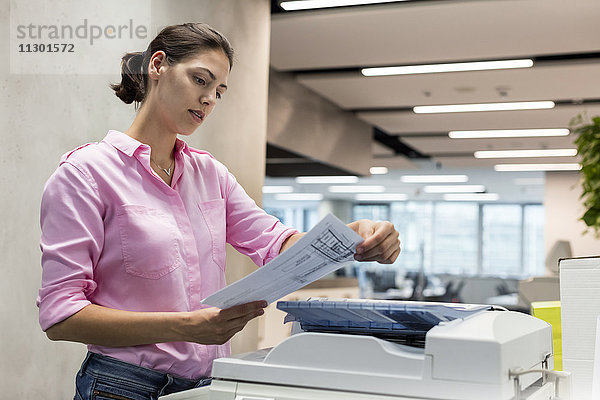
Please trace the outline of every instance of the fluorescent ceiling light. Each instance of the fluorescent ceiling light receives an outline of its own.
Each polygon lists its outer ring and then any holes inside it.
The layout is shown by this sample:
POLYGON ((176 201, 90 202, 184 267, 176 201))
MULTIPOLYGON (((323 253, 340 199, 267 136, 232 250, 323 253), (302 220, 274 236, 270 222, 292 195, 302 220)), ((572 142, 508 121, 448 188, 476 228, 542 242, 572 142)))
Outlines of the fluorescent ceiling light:
POLYGON ((388 168, 386 167, 371 167, 370 169, 370 173, 374 175, 380 175, 387 174, 388 172, 388 168))
POLYGON ((382 193, 378 194, 374 193, 368 193, 366 194, 357 194, 355 197, 356 200, 361 201, 404 201, 408 199, 408 194, 388 193, 382 193))
POLYGON ((319 193, 282 193, 274 195, 276 200, 286 200, 307 201, 317 201, 322 200, 324 196, 319 193))
POLYGON ((517 178, 513 181, 515 185, 526 185, 528 186, 533 185, 544 185, 545 183, 545 179, 543 178, 517 178))
POLYGON ((361 5, 384 3, 389 3, 402 1, 406 0, 297 0, 293 1, 283 1, 279 4, 284 10, 289 11, 324 8, 337 7, 361 5))
POLYGON ((477 151, 473 154, 475 158, 518 158, 541 157, 572 157, 577 155, 577 149, 542 149, 540 150, 513 150, 491 151, 477 151))
POLYGON ((470 138, 499 138, 522 137, 539 137, 562 136, 568 136, 570 133, 569 129, 560 128, 556 129, 525 129, 503 130, 485 130, 463 131, 450 131, 448 135, 451 138, 457 139, 470 138))
POLYGON ((494 166, 494 170, 502 172, 509 171, 575 171, 581 169, 581 165, 577 163, 559 163, 555 164, 499 164, 494 166))
POLYGON ((326 184, 349 183, 356 183, 360 179, 356 176, 302 176, 300 177, 296 177, 295 180, 297 183, 304 184, 326 184))
POLYGON ((496 193, 475 193, 469 194, 463 193, 465 194, 447 194, 443 196, 444 200, 449 201, 496 201, 499 199, 499 195, 496 193))
POLYGON ((361 69, 361 73, 365 76, 383 76, 394 75, 417 74, 455 72, 470 71, 503 69, 526 68, 533 66, 533 60, 529 59, 519 59, 515 60, 494 61, 472 62, 437 64, 403 66, 389 67, 365 68, 361 69))
POLYGON ((385 191, 385 186, 370 185, 366 185, 362 186, 358 185, 353 185, 351 186, 331 186, 328 188, 329 192, 336 193, 380 193, 385 191))
POLYGON ((546 109, 553 108, 556 104, 552 101, 536 101, 532 102, 518 102, 496 103, 464 104, 448 105, 426 106, 417 106, 413 108, 413 111, 418 114, 425 113, 443 113, 466 112, 493 111, 527 110, 540 109, 546 109))
POLYGON ((468 175, 406 175, 401 177, 401 181, 405 183, 463 183, 468 181, 468 175))
POLYGON ((429 193, 474 193, 483 192, 486 190, 484 185, 437 185, 433 186, 424 186, 424 192, 429 193))
POLYGON ((263 193, 289 193, 293 192, 293 187, 291 186, 263 186, 263 190, 262 188, 263 193))

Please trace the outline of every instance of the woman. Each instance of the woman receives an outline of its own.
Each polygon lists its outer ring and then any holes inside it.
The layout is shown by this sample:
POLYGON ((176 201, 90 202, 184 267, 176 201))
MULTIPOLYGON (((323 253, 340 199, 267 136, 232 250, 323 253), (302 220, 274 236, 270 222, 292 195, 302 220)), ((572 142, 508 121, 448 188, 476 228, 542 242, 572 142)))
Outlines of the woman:
MULTIPOLYGON (((149 399, 209 383, 212 360, 229 354, 228 340, 252 319, 262 314, 266 303, 259 301, 225 309, 209 308, 200 301, 225 285, 225 242, 229 243, 262 266, 295 242, 302 234, 285 226, 256 206, 224 166, 207 153, 188 147, 177 135, 191 135, 210 114, 227 89, 227 81, 233 58, 233 51, 227 39, 207 25, 196 23, 164 28, 143 53, 128 53, 122 60, 122 82, 111 86, 126 104, 141 104, 132 125, 124 132, 110 131, 101 142, 86 145, 66 154, 45 187, 41 208, 43 280, 38 299, 41 327, 51 340, 68 340, 87 344, 89 352, 76 378, 76 399, 105 398, 128 399, 149 399)), ((357 249, 356 259, 392 263, 400 251, 397 232, 390 223, 361 220, 348 225, 366 239, 357 249)))

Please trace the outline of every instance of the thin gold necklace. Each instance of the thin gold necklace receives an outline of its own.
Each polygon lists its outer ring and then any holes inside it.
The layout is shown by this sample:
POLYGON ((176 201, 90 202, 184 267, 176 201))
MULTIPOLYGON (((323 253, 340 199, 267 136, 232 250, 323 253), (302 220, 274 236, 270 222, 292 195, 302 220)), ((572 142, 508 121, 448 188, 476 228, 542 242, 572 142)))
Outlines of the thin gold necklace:
POLYGON ((168 169, 166 169, 162 167, 155 161, 151 158, 150 159, 157 167, 163 171, 170 177, 171 175, 171 170, 173 166, 174 162, 174 159, 171 163, 171 164, 168 169))

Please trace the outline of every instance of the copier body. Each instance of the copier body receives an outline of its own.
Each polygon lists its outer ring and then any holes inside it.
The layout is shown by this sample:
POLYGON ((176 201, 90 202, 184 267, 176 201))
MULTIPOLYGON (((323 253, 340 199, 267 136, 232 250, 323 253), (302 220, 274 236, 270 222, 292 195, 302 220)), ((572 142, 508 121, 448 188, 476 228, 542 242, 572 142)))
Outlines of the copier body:
MULTIPOLYGON (((357 301, 333 301, 318 299, 305 302, 280 302, 277 307, 292 313, 288 318, 299 322, 306 331, 292 335, 275 347, 237 356, 215 360, 212 373, 214 379, 212 387, 204 390, 209 399, 325 399, 360 399, 512 400, 516 398, 516 383, 509 374, 509 370, 552 368, 552 342, 551 327, 543 321, 525 314, 508 311, 491 311, 491 307, 433 303, 357 301), (371 334, 357 334, 365 318, 376 322, 366 329, 371 334), (392 324, 406 333, 386 331, 392 324), (360 318, 347 314, 349 310, 360 318)), ((553 383, 541 381, 542 373, 524 375, 518 382, 521 399, 552 399, 553 383)), ((177 399, 195 399, 182 395, 177 399)))

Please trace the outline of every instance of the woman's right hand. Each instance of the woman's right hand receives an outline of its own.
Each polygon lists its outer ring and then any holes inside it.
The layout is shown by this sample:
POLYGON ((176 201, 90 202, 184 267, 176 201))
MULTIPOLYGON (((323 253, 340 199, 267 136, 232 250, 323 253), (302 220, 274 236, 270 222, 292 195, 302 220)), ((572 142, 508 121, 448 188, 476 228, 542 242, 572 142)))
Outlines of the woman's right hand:
POLYGON ((194 342, 204 344, 223 344, 230 340, 235 334, 243 329, 250 320, 264 314, 264 309, 267 305, 266 301, 256 301, 224 309, 220 309, 215 307, 202 309, 191 312, 189 312, 184 320, 183 326, 179 333, 182 335, 183 341, 194 342))

